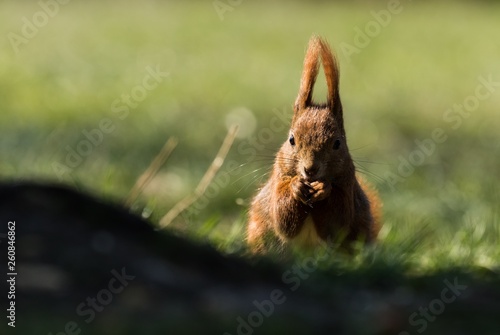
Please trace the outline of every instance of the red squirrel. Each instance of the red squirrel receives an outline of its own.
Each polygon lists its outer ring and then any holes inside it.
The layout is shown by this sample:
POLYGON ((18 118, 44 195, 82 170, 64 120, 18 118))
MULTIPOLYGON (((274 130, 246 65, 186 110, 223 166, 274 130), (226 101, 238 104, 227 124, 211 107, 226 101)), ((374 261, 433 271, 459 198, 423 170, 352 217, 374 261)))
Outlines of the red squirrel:
POLYGON ((277 153, 269 180, 258 192, 251 204, 247 234, 247 241, 252 252, 259 253, 268 251, 277 241, 282 248, 294 243, 311 247, 322 243, 337 242, 340 238, 343 245, 358 240, 373 242, 378 234, 381 215, 381 202, 376 191, 356 175, 354 164, 348 149, 343 122, 343 111, 339 93, 339 68, 335 57, 332 53, 329 46, 323 39, 313 36, 310 41, 306 54, 299 92, 294 105, 294 112, 288 137, 277 153), (323 104, 317 104, 312 101, 313 89, 319 69, 319 58, 321 60, 326 78, 328 91, 327 102, 323 104))

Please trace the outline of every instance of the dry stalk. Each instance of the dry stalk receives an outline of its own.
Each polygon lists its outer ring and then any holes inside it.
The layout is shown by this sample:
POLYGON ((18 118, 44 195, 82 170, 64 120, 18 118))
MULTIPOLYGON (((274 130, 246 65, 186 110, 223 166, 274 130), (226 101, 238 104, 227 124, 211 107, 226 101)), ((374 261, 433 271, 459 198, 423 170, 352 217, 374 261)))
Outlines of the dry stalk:
POLYGON ((194 191, 176 204, 160 221, 160 228, 163 228, 167 226, 181 213, 190 206, 202 196, 222 165, 232 145, 238 129, 238 125, 233 125, 229 130, 215 158, 194 191))
POLYGON ((137 180, 135 184, 131 190, 125 202, 125 207, 130 207, 131 205, 137 198, 142 192, 147 185, 154 177, 173 151, 177 144, 177 140, 171 136, 163 147, 144 172, 137 180))

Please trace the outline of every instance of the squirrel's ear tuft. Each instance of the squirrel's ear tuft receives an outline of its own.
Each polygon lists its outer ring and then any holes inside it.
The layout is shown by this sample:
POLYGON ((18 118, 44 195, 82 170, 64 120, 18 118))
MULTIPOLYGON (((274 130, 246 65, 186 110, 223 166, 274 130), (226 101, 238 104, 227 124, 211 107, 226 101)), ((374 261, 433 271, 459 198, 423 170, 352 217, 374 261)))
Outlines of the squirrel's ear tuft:
POLYGON ((296 114, 302 110, 310 106, 312 102, 313 89, 316 78, 318 74, 319 66, 318 60, 320 49, 320 39, 314 35, 310 40, 304 61, 304 65, 302 74, 298 96, 296 100, 294 108, 296 114))
POLYGON ((305 109, 313 105, 312 99, 314 86, 319 70, 319 60, 320 56, 323 67, 328 89, 327 104, 328 108, 333 112, 335 117, 340 124, 342 124, 342 108, 339 93, 339 68, 335 57, 326 41, 317 36, 313 36, 310 40, 304 61, 304 66, 298 95, 294 106, 295 118, 305 109))
POLYGON ((336 104, 340 104, 339 91, 339 69, 337 61, 328 44, 325 40, 319 38, 320 52, 321 58, 326 80, 328 89, 327 106, 334 112, 337 108, 336 104))

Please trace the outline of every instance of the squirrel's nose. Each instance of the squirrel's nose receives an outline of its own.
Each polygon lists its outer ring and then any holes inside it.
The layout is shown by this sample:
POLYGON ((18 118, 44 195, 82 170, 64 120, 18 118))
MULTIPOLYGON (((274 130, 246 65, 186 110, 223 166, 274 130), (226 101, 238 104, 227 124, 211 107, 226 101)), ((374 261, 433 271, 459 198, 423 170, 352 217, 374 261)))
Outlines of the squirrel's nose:
POLYGON ((312 177, 316 175, 319 169, 319 167, 314 165, 309 167, 304 167, 304 172, 307 177, 312 177))

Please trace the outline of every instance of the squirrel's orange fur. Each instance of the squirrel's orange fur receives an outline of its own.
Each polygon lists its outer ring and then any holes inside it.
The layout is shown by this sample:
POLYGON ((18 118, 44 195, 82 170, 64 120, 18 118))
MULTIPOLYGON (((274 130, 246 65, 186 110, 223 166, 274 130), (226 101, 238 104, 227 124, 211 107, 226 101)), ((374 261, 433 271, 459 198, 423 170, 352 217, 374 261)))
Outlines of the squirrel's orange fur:
POLYGON ((356 175, 354 165, 348 150, 343 122, 343 112, 339 94, 339 67, 326 41, 314 36, 310 41, 304 62, 304 67, 288 140, 282 146, 276 156, 270 178, 255 197, 250 208, 247 239, 252 252, 265 252, 269 247, 266 236, 271 235, 283 245, 305 238, 307 244, 312 245, 330 241, 337 242, 342 234, 344 244, 360 239, 369 242, 374 241, 378 235, 381 213, 381 204, 377 192, 356 175), (313 89, 319 68, 319 59, 321 59, 327 82, 328 95, 326 104, 319 105, 312 102, 313 89))

